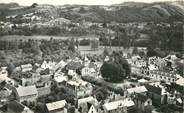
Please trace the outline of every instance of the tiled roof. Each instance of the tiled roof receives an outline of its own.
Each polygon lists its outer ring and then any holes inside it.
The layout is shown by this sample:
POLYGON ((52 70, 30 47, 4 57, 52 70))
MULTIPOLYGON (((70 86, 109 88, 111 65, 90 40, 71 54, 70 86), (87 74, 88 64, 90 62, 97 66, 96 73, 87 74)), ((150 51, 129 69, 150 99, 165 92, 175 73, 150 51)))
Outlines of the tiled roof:
POLYGON ((49 112, 50 111, 59 109, 64 108, 67 103, 65 100, 60 100, 62 101, 51 102, 53 103, 47 103, 46 106, 49 112))
POLYGON ((130 107, 135 105, 133 101, 131 99, 127 98, 123 100, 113 101, 115 102, 105 103, 103 106, 103 108, 108 111, 114 110, 119 108, 126 107, 130 107))
POLYGON ((140 93, 147 92, 148 91, 145 86, 138 86, 140 87, 136 87, 128 89, 127 88, 128 93, 131 93, 129 94, 134 93, 140 93))
POLYGON ((89 103, 94 104, 97 100, 91 96, 89 97, 78 99, 78 105, 82 104, 83 103, 89 103))
POLYGON ((26 96, 36 94, 38 94, 37 90, 34 84, 33 86, 21 87, 16 88, 16 90, 19 96, 21 97, 22 96, 26 96))

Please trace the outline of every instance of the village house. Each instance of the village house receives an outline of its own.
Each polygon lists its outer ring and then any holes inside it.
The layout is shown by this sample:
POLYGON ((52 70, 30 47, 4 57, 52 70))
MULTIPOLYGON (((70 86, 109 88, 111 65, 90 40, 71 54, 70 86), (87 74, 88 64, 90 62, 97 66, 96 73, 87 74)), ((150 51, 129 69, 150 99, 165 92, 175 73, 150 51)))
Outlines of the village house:
POLYGON ((13 90, 15 95, 16 100, 19 102, 27 101, 28 102, 36 102, 36 100, 38 96, 38 92, 35 85, 31 86, 28 86, 24 87, 20 86, 17 88, 16 88, 13 90))
POLYGON ((138 55, 134 55, 133 57, 132 55, 131 62, 132 65, 137 65, 139 67, 146 66, 147 62, 144 60, 138 55))
POLYGON ((83 61, 79 59, 75 59, 69 62, 68 63, 65 67, 67 71, 68 70, 72 70, 77 73, 78 72, 83 68, 83 61))
POLYGON ((7 109, 7 113, 34 113, 31 109, 24 105, 15 100, 10 102, 9 103, 7 109))
POLYGON ((140 85, 143 85, 149 82, 149 81, 143 78, 141 79, 139 79, 138 82, 140 85))
POLYGON ((163 58, 167 63, 168 66, 172 69, 176 69, 177 65, 176 62, 180 60, 176 55, 170 55, 166 56, 165 58, 163 58))
POLYGON ((34 85, 36 82, 40 80, 40 74, 39 73, 29 72, 24 72, 26 73, 22 73, 22 76, 20 80, 21 80, 20 83, 20 85, 25 86, 34 85))
POLYGON ((164 104, 167 103, 167 93, 164 88, 159 86, 160 85, 150 84, 146 84, 145 87, 147 88, 148 92, 147 94, 148 96, 152 101, 154 103, 158 105, 164 104))
POLYGON ((61 88, 65 89, 67 94, 75 96, 75 98, 80 98, 86 96, 90 96, 92 93, 92 88, 93 90, 91 83, 89 83, 85 81, 82 80, 82 79, 75 77, 69 78, 71 77, 65 76, 60 75, 62 76, 57 75, 59 76, 55 76, 54 79, 55 83, 57 87, 57 88, 61 88))
POLYGON ((90 63, 87 65, 83 68, 82 68, 81 72, 82 76, 95 76, 96 72, 96 67, 94 63, 90 63))
POLYGON ((163 68, 167 66, 167 60, 166 62, 165 58, 162 58, 154 56, 155 57, 149 57, 148 62, 148 66, 149 70, 159 70, 157 69, 162 70, 163 70, 163 68))
POLYGON ((68 73, 67 74, 72 77, 77 77, 78 73, 77 75, 76 71, 72 70, 68 70, 68 73))
POLYGON ((90 61, 86 55, 84 58, 84 63, 83 61, 84 65, 84 66, 88 66, 90 62, 90 61))
POLYGON ((60 100, 62 101, 51 102, 53 103, 48 103, 46 104, 47 112, 48 113, 68 113, 67 110, 67 102, 64 100, 60 100))
POLYGON ((92 94, 92 90, 93 88, 91 84, 80 79, 75 79, 77 80, 71 80, 67 81, 65 86, 66 92, 70 95, 76 96, 74 97, 76 98, 81 98, 86 96, 90 96, 92 94))
POLYGON ((127 98, 126 99, 115 101, 107 103, 106 103, 103 105, 104 113, 127 113, 128 111, 129 110, 133 108, 135 104, 134 103, 131 99, 127 98))
POLYGON ((130 96, 136 94, 142 94, 146 95, 147 91, 148 91, 145 86, 138 86, 136 87, 127 89, 127 96, 130 96))
POLYGON ((55 65, 55 70, 59 69, 60 67, 60 69, 64 68, 67 64, 65 61, 61 60, 60 62, 55 65))
POLYGON ((45 59, 41 65, 41 68, 45 70, 45 69, 49 68, 47 69, 53 70, 56 64, 56 62, 52 61, 47 61, 45 59))
POLYGON ((22 72, 24 72, 31 71, 33 67, 32 66, 31 64, 24 64, 26 65, 21 65, 20 67, 22 72))
POLYGON ((173 72, 169 71, 154 70, 149 70, 148 68, 144 67, 141 69, 142 76, 148 78, 149 78, 160 81, 164 81, 168 83, 175 83, 177 78, 176 77, 177 74, 173 72))
MULTIPOLYGON (((0 109, 2 106, 7 104, 9 100, 9 96, 11 95, 12 91, 5 87, 1 86, 3 88, 0 88, 0 109)), ((0 85, 2 85, 1 83, 0 85)))
POLYGON ((6 67, 0 67, 0 82, 8 80, 7 79, 8 73, 6 69, 8 68, 6 67))
POLYGON ((98 101, 95 99, 97 98, 95 98, 91 96, 89 97, 78 99, 77 106, 79 112, 82 113, 98 113, 98 101))
POLYGON ((141 68, 147 66, 147 62, 145 60, 141 59, 141 57, 137 55, 136 56, 132 56, 132 58, 127 60, 128 62, 131 66, 132 73, 137 74, 139 75, 140 73, 141 68))
POLYGON ((136 96, 134 100, 135 103, 137 108, 139 109, 137 110, 141 110, 139 111, 146 113, 151 113, 152 109, 151 111, 152 101, 149 97, 145 96, 147 95, 140 94, 136 94, 136 96))
POLYGON ((58 89, 59 88, 65 88, 65 85, 68 80, 69 80, 68 77, 69 76, 56 75, 54 77, 54 81, 58 89))
POLYGON ((103 64, 103 62, 96 62, 98 61, 94 62, 94 63, 96 67, 97 76, 98 75, 100 75, 100 69, 103 64))
POLYGON ((35 83, 38 93, 38 97, 44 96, 50 94, 51 92, 51 86, 54 84, 53 81, 52 81, 50 76, 46 76, 44 75, 40 77, 42 78, 38 79, 40 80, 36 82, 36 85, 35 83))

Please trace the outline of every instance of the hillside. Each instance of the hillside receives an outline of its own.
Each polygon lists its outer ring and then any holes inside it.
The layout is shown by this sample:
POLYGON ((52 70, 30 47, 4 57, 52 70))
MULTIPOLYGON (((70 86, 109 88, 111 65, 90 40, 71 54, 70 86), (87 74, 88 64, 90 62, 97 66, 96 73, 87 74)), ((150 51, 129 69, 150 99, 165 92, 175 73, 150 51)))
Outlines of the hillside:
POLYGON ((50 21, 51 19, 64 18, 71 21, 78 22, 84 19, 87 21, 98 22, 102 22, 106 21, 107 22, 114 21, 119 22, 150 21, 167 21, 180 20, 180 21, 184 20, 184 4, 179 2, 162 2, 147 4, 148 3, 132 2, 124 2, 126 3, 112 5, 110 6, 97 6, 75 5, 65 5, 61 6, 45 5, 47 4, 42 5, 22 7, 17 4, 13 3, 14 4, 0 4, 0 14, 1 20, 5 19, 5 17, 9 17, 13 16, 17 19, 16 17, 19 16, 18 20, 19 19, 24 19, 22 18, 28 16, 30 17, 34 16, 40 19, 40 21, 50 21))

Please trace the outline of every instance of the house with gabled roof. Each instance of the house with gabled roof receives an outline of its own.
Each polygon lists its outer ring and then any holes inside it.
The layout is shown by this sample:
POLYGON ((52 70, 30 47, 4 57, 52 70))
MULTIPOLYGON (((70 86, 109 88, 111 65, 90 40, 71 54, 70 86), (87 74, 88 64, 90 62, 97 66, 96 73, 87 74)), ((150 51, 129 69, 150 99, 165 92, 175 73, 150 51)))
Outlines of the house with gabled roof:
POLYGON ((135 104, 134 103, 130 98, 128 98, 120 100, 107 103, 106 103, 103 105, 104 113, 127 113, 128 111, 128 110, 132 109, 132 106, 133 108, 135 104))
POLYGON ((146 94, 148 90, 147 90, 145 86, 138 86, 136 87, 127 89, 127 91, 128 95, 135 94, 146 94))
POLYGON ((50 113, 67 113, 67 102, 64 100, 59 100, 61 101, 51 102, 53 103, 48 103, 46 104, 47 112, 50 113))
POLYGON ((158 87, 160 86, 147 84, 144 86, 147 88, 148 92, 147 94, 150 99, 152 99, 152 102, 158 105, 160 105, 166 103, 167 103, 167 94, 164 88, 158 87))
POLYGON ((31 71, 33 67, 31 64, 25 64, 20 66, 22 72, 24 72, 31 71))
POLYGON ((141 94, 136 94, 136 96, 134 100, 135 103, 137 108, 138 108, 138 110, 142 111, 140 112, 145 112, 149 110, 150 111, 151 111, 152 101, 148 96, 141 94))
POLYGON ((38 96, 38 92, 35 85, 31 85, 33 86, 25 86, 27 87, 19 86, 19 87, 14 89, 15 97, 18 102, 23 102, 24 101, 31 102, 35 102, 38 96))
POLYGON ((31 109, 26 106, 15 100, 10 102, 9 103, 7 108, 7 112, 10 113, 34 113, 31 109))
POLYGON ((97 98, 95 98, 91 96, 89 97, 78 99, 77 106, 78 111, 82 113, 98 113, 98 101, 95 99, 97 98))
POLYGON ((97 75, 96 66, 95 64, 91 62, 92 63, 90 63, 83 68, 82 68, 81 72, 82 76, 94 76, 96 73, 97 75))
POLYGON ((48 67, 48 69, 53 70, 55 68, 56 62, 52 61, 47 61, 45 59, 41 65, 42 70, 43 69, 47 69, 48 67))

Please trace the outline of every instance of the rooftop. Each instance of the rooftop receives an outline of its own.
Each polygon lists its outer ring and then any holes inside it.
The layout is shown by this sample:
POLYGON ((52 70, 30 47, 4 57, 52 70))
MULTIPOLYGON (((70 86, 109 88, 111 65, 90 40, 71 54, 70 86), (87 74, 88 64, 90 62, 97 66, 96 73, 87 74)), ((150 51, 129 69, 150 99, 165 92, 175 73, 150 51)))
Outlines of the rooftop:
POLYGON ((81 86, 85 86, 89 83, 80 79, 77 80, 71 80, 67 82, 68 84, 72 85, 77 86, 77 87, 81 85, 81 86))
POLYGON ((47 103, 46 106, 48 110, 49 111, 56 110, 62 108, 64 108, 66 105, 68 103, 64 100, 60 100, 62 101, 51 102, 53 103, 47 103))
POLYGON ((93 97, 91 96, 89 97, 78 99, 78 105, 84 103, 88 103, 86 102, 91 103, 92 103, 96 101, 98 101, 93 97))
POLYGON ((133 93, 140 93, 147 92, 148 91, 145 86, 138 86, 140 87, 136 87, 127 89, 128 93, 132 94, 133 93))
POLYGON ((54 80, 59 83, 64 81, 68 81, 68 76, 56 76, 58 77, 54 77, 54 80))
POLYGON ((19 67, 24 68, 32 68, 32 65, 30 64, 24 64, 26 65, 22 65, 19 67))
POLYGON ((107 110, 108 111, 109 111, 120 108, 125 107, 129 107, 134 106, 134 103, 131 99, 127 98, 126 99, 112 102, 108 103, 105 103, 103 106, 103 108, 107 110))
POLYGON ((19 96, 26 96, 36 94, 38 93, 35 85, 31 86, 24 87, 20 86, 21 87, 16 88, 16 90, 19 96))

